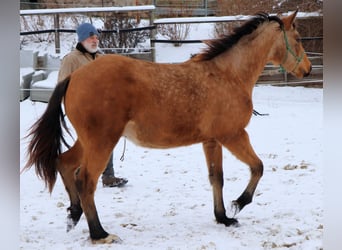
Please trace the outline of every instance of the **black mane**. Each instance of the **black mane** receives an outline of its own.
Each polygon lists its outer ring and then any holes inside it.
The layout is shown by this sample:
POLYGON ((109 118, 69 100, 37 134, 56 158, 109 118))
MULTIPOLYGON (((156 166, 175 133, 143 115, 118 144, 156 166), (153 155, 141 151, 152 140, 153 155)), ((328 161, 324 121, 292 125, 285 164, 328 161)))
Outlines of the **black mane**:
POLYGON ((232 34, 225 35, 221 38, 212 40, 206 44, 210 47, 204 49, 203 53, 199 54, 200 60, 209 60, 215 57, 225 51, 231 48, 244 36, 250 34, 258 28, 262 23, 267 22, 275 21, 279 23, 281 29, 283 27, 283 23, 279 17, 275 16, 269 16, 267 13, 261 12, 257 14, 253 18, 241 26, 234 29, 232 34))

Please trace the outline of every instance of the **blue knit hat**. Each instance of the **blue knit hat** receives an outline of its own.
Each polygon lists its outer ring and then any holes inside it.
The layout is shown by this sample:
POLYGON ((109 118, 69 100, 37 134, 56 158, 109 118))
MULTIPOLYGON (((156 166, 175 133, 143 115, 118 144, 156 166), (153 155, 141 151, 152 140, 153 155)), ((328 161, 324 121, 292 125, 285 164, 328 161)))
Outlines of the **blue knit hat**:
POLYGON ((82 42, 83 41, 89 37, 95 35, 99 36, 99 32, 97 30, 92 24, 88 23, 82 23, 76 30, 76 32, 78 36, 78 42, 82 42))

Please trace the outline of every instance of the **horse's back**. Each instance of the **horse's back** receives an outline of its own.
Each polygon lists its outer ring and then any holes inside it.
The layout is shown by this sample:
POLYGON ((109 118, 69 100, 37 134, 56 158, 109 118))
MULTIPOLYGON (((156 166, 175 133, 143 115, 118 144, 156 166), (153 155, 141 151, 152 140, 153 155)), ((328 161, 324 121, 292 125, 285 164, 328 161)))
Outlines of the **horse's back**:
MULTIPOLYGON (((112 130, 116 133, 122 133, 138 144, 150 147, 162 148, 186 145, 200 142, 214 136, 221 131, 215 131, 215 127, 227 131, 241 120, 242 115, 232 124, 230 110, 235 108, 231 105, 221 105, 232 99, 239 99, 233 96, 236 92, 230 92, 225 86, 224 78, 215 78, 215 73, 209 68, 205 68, 202 63, 191 61, 180 64, 161 64, 143 61, 117 55, 106 55, 72 73, 70 84, 65 100, 67 114, 72 124, 80 129, 85 130, 84 124, 95 129, 106 131, 112 130)), ((235 107, 242 108, 240 104, 236 102, 235 107)))

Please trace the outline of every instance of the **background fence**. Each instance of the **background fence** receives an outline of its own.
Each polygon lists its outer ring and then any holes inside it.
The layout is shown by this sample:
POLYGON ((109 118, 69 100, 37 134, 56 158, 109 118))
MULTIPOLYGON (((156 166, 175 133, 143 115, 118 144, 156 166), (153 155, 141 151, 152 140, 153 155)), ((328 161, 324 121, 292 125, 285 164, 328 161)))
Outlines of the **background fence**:
MULTIPOLYGON (((187 25, 197 23, 233 23, 245 21, 249 17, 243 17, 238 19, 230 16, 222 17, 206 16, 208 17, 170 18, 154 19, 155 9, 155 5, 147 5, 143 6, 108 7, 74 8, 52 9, 28 10, 20 10, 20 17, 31 15, 48 15, 53 16, 54 24, 53 29, 25 31, 21 31, 19 35, 23 36, 35 34, 54 33, 56 54, 60 52, 60 33, 64 32, 69 33, 76 32, 72 29, 66 29, 60 28, 60 15, 75 15, 79 14, 96 17, 104 13, 108 13, 113 12, 117 13, 121 12, 128 13, 141 13, 137 16, 133 15, 136 19, 143 12, 145 13, 144 18, 148 18, 149 22, 147 26, 128 29, 103 30, 104 33, 120 33, 135 32, 143 30, 150 30, 150 35, 151 47, 140 53, 124 53, 130 56, 141 59, 152 61, 155 59, 154 50, 156 43, 172 43, 176 44, 189 43, 201 43, 201 40, 187 40, 183 39, 171 40, 173 39, 165 40, 155 39, 156 30, 162 25, 170 25, 174 24, 183 25, 187 25)), ((267 64, 257 83, 259 84, 283 84, 314 86, 322 86, 323 82, 323 56, 322 49, 323 37, 318 36, 316 37, 303 37, 302 40, 305 48, 308 53, 309 57, 313 64, 312 74, 307 78, 299 81, 290 75, 279 70, 279 68, 267 64), (317 51, 310 51, 310 48, 314 48, 317 42, 319 43, 317 51)), ((322 18, 321 16, 315 17, 306 16, 297 18, 307 21, 310 18, 322 18)), ((115 53, 116 49, 110 48, 115 53)), ((162 1, 157 1, 161 4, 162 1)))
MULTIPOLYGON (((302 43, 313 66, 310 76, 299 80, 288 73, 284 72, 278 67, 271 65, 266 65, 264 70, 258 80, 257 84, 287 85, 298 86, 323 87, 323 37, 318 36, 316 37, 302 37, 302 43), (313 51, 310 49, 316 50, 318 51, 313 51)), ((154 21, 154 26, 169 24, 180 24, 209 23, 231 23, 233 27, 238 23, 243 22, 251 17, 245 16, 237 18, 233 16, 224 16, 222 17, 206 17, 168 18, 158 19, 154 21)), ((171 43, 175 44, 190 43, 200 43, 203 41, 197 40, 167 40, 155 39, 151 38, 151 45, 153 48, 155 43, 171 43)), ((299 15, 298 20, 307 22, 310 19, 323 18, 320 16, 308 16, 300 17, 299 15)))

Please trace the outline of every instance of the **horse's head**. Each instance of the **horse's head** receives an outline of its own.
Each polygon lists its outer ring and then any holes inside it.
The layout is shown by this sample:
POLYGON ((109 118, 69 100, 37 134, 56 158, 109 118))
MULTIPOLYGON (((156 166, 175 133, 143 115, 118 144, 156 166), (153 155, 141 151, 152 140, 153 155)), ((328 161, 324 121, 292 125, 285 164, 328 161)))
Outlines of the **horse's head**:
POLYGON ((281 27, 281 34, 279 37, 278 41, 275 42, 275 46, 273 52, 273 63, 278 64, 288 72, 297 77, 297 78, 301 78, 310 74, 312 68, 311 63, 308 58, 306 54, 302 45, 300 35, 296 29, 295 22, 295 18, 297 14, 298 10, 292 14, 288 16, 281 19, 283 23, 283 27, 281 27))

